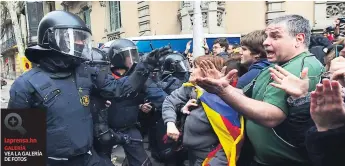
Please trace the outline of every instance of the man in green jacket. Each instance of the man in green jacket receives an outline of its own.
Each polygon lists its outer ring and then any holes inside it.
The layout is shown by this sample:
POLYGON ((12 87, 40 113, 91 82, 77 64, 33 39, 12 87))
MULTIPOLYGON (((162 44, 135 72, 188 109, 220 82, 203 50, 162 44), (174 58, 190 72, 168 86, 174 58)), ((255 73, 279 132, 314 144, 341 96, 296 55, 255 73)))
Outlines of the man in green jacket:
POLYGON ((256 166, 304 166, 308 165, 308 160, 307 156, 303 155, 299 149, 299 147, 286 137, 287 133, 291 126, 291 119, 298 113, 298 109, 291 109, 287 100, 290 96, 283 90, 272 86, 273 80, 270 73, 270 68, 277 64, 294 75, 299 77, 303 68, 308 68, 309 84, 309 92, 315 90, 317 84, 324 69, 321 63, 307 51, 310 42, 311 30, 309 21, 303 17, 298 15, 286 15, 272 20, 265 30, 267 37, 263 44, 267 53, 267 60, 273 64, 269 67, 263 70, 251 83, 241 90, 231 86, 229 82, 236 71, 231 71, 225 76, 220 79, 202 78, 197 78, 197 84, 209 92, 214 93, 221 97, 224 101, 247 118, 246 127, 246 131, 250 142, 252 143, 255 153, 252 164, 256 166))

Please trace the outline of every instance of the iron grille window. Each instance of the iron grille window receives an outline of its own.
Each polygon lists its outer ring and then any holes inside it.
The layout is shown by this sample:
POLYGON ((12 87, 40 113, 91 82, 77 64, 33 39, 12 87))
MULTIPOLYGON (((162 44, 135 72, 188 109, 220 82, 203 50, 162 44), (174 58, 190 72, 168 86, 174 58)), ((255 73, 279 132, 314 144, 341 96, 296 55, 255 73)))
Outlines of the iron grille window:
POLYGON ((85 7, 82 13, 83 21, 84 19, 85 23, 90 30, 91 30, 91 21, 90 14, 90 10, 87 6, 86 9, 85 7))
POLYGON ((109 1, 109 7, 110 15, 109 19, 110 23, 110 31, 113 32, 119 30, 121 27, 121 17, 120 2, 118 1, 109 1))

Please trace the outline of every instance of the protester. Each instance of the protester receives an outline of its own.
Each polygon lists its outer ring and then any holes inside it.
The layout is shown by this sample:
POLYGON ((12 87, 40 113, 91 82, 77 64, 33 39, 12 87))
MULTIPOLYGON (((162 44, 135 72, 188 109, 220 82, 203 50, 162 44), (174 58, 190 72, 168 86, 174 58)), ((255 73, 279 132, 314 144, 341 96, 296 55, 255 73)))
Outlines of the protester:
POLYGON ((331 47, 327 48, 327 50, 324 50, 328 53, 327 54, 324 58, 324 59, 326 70, 329 70, 331 61, 338 56, 342 56, 345 57, 345 48, 344 50, 345 43, 345 39, 342 39, 337 42, 331 47), (340 47, 342 46, 343 48, 340 47))
POLYGON ((278 83, 272 83, 274 86, 282 89, 292 96, 299 96, 293 106, 299 108, 304 105, 310 105, 310 111, 311 117, 315 123, 315 126, 311 127, 308 132, 300 132, 301 135, 306 133, 306 143, 308 152, 314 166, 318 166, 333 165, 331 166, 343 165, 343 157, 345 146, 344 139, 345 141, 345 130, 344 126, 345 122, 344 88, 341 87, 345 85, 344 75, 345 77, 345 58, 339 57, 332 60, 329 72, 332 73, 331 78, 322 80, 322 84, 318 84, 316 90, 312 92, 308 92, 309 84, 308 70, 306 67, 302 72, 300 78, 293 75, 287 71, 279 67, 276 68, 281 74, 274 70, 272 70, 272 77, 278 83))
POLYGON ((215 56, 219 56, 224 58, 228 58, 228 54, 227 50, 229 46, 229 44, 226 38, 219 38, 215 40, 212 48, 213 54, 215 56))
POLYGON ((241 48, 240 52, 241 58, 241 65, 245 67, 248 71, 248 72, 243 75, 239 80, 237 87, 237 88, 241 89, 247 85, 256 77, 257 77, 261 70, 266 67, 270 65, 271 64, 267 61, 265 47, 264 49, 263 43, 267 36, 264 30, 258 30, 249 33, 243 37, 241 39, 241 48))
MULTIPOLYGON (((232 152, 232 148, 241 148, 240 144, 232 142, 222 142, 222 138, 237 140, 242 138, 240 133, 236 133, 236 130, 232 130, 231 136, 229 133, 219 133, 219 128, 215 127, 223 124, 220 119, 214 120, 216 112, 222 112, 221 107, 205 107, 205 104, 210 104, 202 100, 203 95, 202 89, 194 85, 196 78, 205 76, 202 71, 201 66, 211 66, 219 72, 223 69, 223 74, 225 70, 223 58, 216 56, 200 56, 193 62, 195 63, 190 78, 190 83, 184 85, 175 91, 169 96, 165 100, 163 104, 163 111, 162 115, 164 120, 167 125, 167 135, 176 141, 180 137, 180 133, 175 124, 176 122, 177 113, 181 112, 188 115, 185 122, 183 130, 183 144, 188 150, 189 165, 194 166, 206 163, 211 166, 223 166, 232 165, 236 160, 236 151, 232 152), (210 65, 200 64, 204 60, 209 60, 210 65), (182 109, 180 111, 178 105, 183 105, 182 109), (232 135, 239 135, 236 137, 232 137, 232 135), (229 152, 229 147, 231 148, 229 152)), ((240 121, 240 116, 236 116, 237 113, 234 110, 233 115, 234 113, 233 119, 228 123, 235 123, 240 121)), ((213 72, 213 78, 219 78, 218 73, 213 72)), ((208 96, 206 100, 216 99, 210 96, 208 96)), ((233 128, 235 128, 235 124, 233 124, 233 128)), ((230 108, 226 111, 231 111, 230 108)), ((243 122, 242 125, 242 131, 243 129, 243 122)), ((219 114, 220 117, 223 116, 219 114)))
MULTIPOLYGON (((249 119, 246 122, 246 131, 250 141, 253 145, 255 153, 253 161, 253 165, 266 165, 270 166, 281 165, 286 165, 303 166, 308 165, 308 158, 302 155, 288 139, 283 132, 289 129, 290 115, 295 112, 290 112, 287 101, 289 96, 286 92, 271 85, 272 80, 270 75, 270 71, 266 67, 253 82, 241 90, 235 88, 229 85, 231 78, 237 71, 230 71, 228 75, 220 79, 206 78, 199 78, 196 80, 197 84, 208 92, 216 94, 228 104, 249 119)), ((309 75, 314 77, 308 81, 310 85, 308 91, 314 90, 321 74, 323 68, 321 64, 314 56, 310 56, 307 51, 311 32, 309 21, 303 17, 298 15, 287 15, 273 19, 265 30, 268 36, 263 44, 267 53, 267 58, 269 62, 278 64, 294 75, 298 76, 304 67, 309 67, 309 75)))

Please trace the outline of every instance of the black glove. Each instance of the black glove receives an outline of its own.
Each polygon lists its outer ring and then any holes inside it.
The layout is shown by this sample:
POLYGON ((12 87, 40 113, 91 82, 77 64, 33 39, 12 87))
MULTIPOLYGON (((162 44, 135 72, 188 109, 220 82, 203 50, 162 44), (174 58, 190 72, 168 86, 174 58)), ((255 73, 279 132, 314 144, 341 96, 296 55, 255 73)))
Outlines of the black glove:
POLYGON ((118 144, 122 145, 126 144, 130 144, 130 140, 128 135, 126 134, 121 133, 119 132, 115 132, 117 133, 113 133, 113 140, 114 144, 118 144))
POLYGON ((173 52, 170 47, 171 46, 167 46, 157 49, 154 50, 149 53, 143 61, 143 63, 147 66, 149 70, 153 71, 158 65, 159 67, 159 58, 166 55, 171 53, 173 52))

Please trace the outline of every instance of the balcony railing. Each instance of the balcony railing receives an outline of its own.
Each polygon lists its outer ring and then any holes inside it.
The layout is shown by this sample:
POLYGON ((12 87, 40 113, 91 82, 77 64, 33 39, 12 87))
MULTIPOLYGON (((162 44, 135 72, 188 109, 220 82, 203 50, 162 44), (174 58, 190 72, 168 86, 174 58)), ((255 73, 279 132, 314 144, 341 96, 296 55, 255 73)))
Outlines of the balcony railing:
POLYGON ((17 44, 15 38, 16 37, 12 37, 6 40, 6 41, 1 44, 1 53, 3 53, 8 50, 10 49, 17 44))

